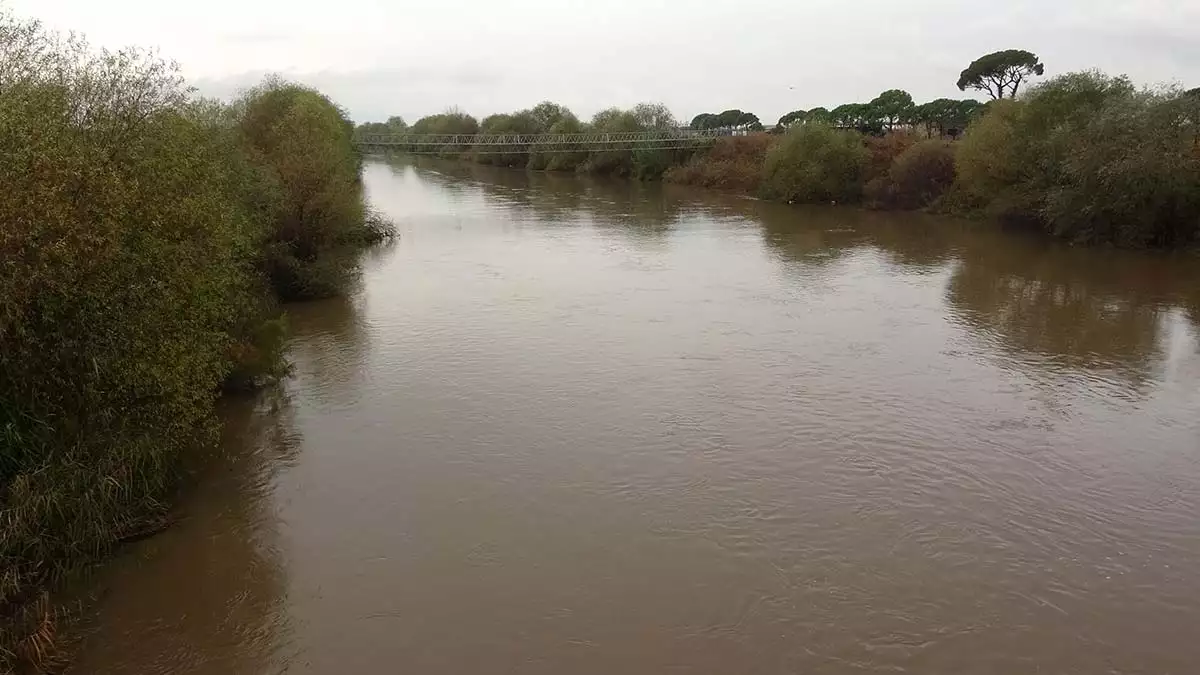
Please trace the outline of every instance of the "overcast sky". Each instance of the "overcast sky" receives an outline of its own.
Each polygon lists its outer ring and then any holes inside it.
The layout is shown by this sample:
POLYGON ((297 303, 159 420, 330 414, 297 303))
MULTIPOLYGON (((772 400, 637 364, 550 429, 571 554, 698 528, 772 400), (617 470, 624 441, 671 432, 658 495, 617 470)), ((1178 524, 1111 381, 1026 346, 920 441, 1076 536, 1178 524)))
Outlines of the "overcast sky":
POLYGON ((147 0, 0 0, 19 15, 40 18, 54 28, 84 32, 92 43, 110 48, 133 44, 155 48, 180 63, 186 76, 205 94, 225 96, 273 71, 321 88, 361 122, 399 114, 410 120, 457 105, 478 116, 524 108, 548 99, 563 103, 585 117, 605 107, 663 101, 683 120, 701 112, 741 107, 770 122, 789 110, 868 100, 887 88, 906 88, 919 102, 940 97, 963 97, 954 85, 961 70, 978 55, 999 49, 1022 48, 1040 54, 1049 74, 1092 67, 1129 75, 1141 84, 1172 83, 1200 86, 1200 0, 742 0, 735 2, 664 0, 339 0, 207 0, 200 2, 147 0))

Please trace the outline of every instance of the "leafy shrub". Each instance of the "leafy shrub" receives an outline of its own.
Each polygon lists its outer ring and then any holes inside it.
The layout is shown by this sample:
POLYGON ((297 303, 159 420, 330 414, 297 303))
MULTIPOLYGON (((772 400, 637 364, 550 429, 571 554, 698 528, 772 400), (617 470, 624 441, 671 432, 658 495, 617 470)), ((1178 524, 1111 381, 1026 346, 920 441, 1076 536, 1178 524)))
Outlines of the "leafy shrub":
POLYGON ((1057 183, 1046 193, 1042 216, 1053 234, 1084 243, 1108 242, 1130 247, 1167 247, 1188 245, 1200 236, 1200 135, 1194 121, 1200 121, 1200 102, 1177 96, 1140 95, 1109 104, 1076 133, 1062 163, 1057 183))
POLYGON ((861 195, 863 174, 868 154, 859 134, 819 124, 807 124, 792 129, 766 154, 762 192, 768 198, 791 202, 810 203, 831 202, 855 202, 861 195))
POLYGON ((14 653, 47 655, 35 627, 18 625, 42 587, 71 565, 103 553, 159 509, 170 481, 172 459, 185 449, 211 437, 213 396, 234 365, 240 317, 255 314, 257 284, 250 258, 261 232, 236 197, 244 170, 231 132, 190 105, 183 84, 168 65, 135 52, 91 54, 81 42, 60 46, 37 27, 0 16, 0 35, 9 40, 18 30, 37 50, 5 49, 0 98, 0 183, 0 337, 0 523, 0 624, 12 629, 0 651, 0 670, 14 653))
POLYGON ((442 113, 423 117, 416 122, 408 129, 413 134, 456 134, 471 135, 479 133, 480 129, 478 121, 473 117, 457 108, 451 108, 442 113))
MULTIPOLYGON (((540 148, 536 146, 531 151, 528 167, 537 170, 543 169, 550 171, 573 171, 587 160, 587 151, 581 148, 577 150, 567 152, 560 148, 540 148)), ((572 114, 568 111, 548 128, 547 133, 556 134, 577 134, 585 131, 585 126, 572 114)))
POLYGON ((926 140, 911 146, 897 157, 887 174, 868 182, 865 188, 865 196, 869 204, 876 208, 909 209, 921 208, 929 205, 939 198, 948 190, 955 180, 955 156, 953 143, 939 140, 926 140))
MULTIPOLYGON (((629 149, 601 150, 589 152, 587 159, 576 168, 581 172, 627 177, 633 175, 633 152, 629 149)), ((616 133, 644 131, 644 127, 633 111, 613 108, 601 111, 594 116, 591 125, 591 131, 616 133)))
POLYGON ((1028 153, 1022 135, 1024 104, 1007 100, 993 102, 983 117, 970 126, 959 145, 956 157, 957 187, 965 203, 981 206, 999 216, 1016 211, 1030 212, 1036 210, 1032 198, 1023 194, 1028 180, 1028 167, 1023 160, 1028 153))
MULTIPOLYGON (((474 135, 478 133, 480 129, 478 120, 457 108, 449 108, 445 112, 424 117, 418 120, 409 129, 410 133, 422 134, 474 135)), ((470 150, 470 145, 447 145, 440 148, 439 155, 448 158, 456 158, 462 156, 470 150)))
POLYGON ((671 149, 667 148, 647 148, 635 147, 632 151, 632 176, 639 180, 653 181, 662 179, 671 168, 684 163, 695 154, 694 150, 682 148, 671 149))
POLYGON ((268 223, 265 269, 277 294, 284 300, 319 298, 338 294, 353 274, 353 259, 337 250, 345 246, 377 238, 381 233, 365 209, 359 177, 359 156, 353 142, 353 126, 342 110, 317 91, 273 78, 246 93, 237 105, 242 146, 246 148, 251 162, 260 172, 260 213, 268 223))
POLYGON ((275 264, 288 264, 295 279, 311 280, 313 267, 328 264, 327 251, 385 234, 388 226, 364 212, 350 125, 338 108, 316 92, 271 80, 232 108, 193 98, 171 65, 136 51, 94 52, 78 39, 61 39, 36 24, 0 14, 0 308, 0 618, 0 672, 39 667, 53 658, 53 614, 43 590, 80 564, 101 557, 122 539, 144 533, 161 520, 180 454, 215 439, 214 399, 222 388, 246 388, 284 373, 284 328, 266 277, 275 264))
POLYGON ((1088 243, 1112 243, 1124 246, 1178 246, 1196 239, 1196 126, 1200 116, 1193 98, 1177 91, 1137 93, 1128 79, 1091 71, 1061 76, 1032 89, 1023 100, 994 102, 985 115, 970 127, 957 153, 955 199, 1001 218, 1036 224, 1053 234, 1088 243))
MULTIPOLYGON (((508 134, 532 134, 540 131, 536 120, 530 111, 525 110, 514 114, 498 114, 489 116, 482 121, 477 139, 482 142, 486 136, 508 134)), ((477 145, 472 147, 472 160, 480 164, 511 167, 526 167, 529 161, 529 152, 523 148, 508 148, 492 145, 477 145)))

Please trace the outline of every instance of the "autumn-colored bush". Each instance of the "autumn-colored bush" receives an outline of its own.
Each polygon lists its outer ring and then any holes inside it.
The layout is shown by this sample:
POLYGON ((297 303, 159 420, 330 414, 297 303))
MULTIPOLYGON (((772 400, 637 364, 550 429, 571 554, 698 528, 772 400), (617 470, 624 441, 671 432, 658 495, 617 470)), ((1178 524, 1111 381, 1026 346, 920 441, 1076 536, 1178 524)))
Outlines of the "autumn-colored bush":
POLYGON ((672 168, 665 173, 664 179, 670 182, 745 193, 754 193, 761 187, 763 166, 768 151, 777 140, 777 136, 766 134, 754 134, 743 136, 732 136, 719 138, 708 151, 696 154, 689 162, 672 168))
POLYGON ((1111 102, 1076 134, 1060 167, 1058 182, 1045 196, 1041 214, 1051 233, 1082 243, 1111 243, 1127 247, 1182 247, 1200 240, 1200 109, 1200 97, 1154 94, 1143 94, 1111 102))
POLYGON ((898 209, 915 209, 928 206, 938 199, 948 190, 955 180, 955 161, 954 144, 948 141, 926 140, 911 146, 897 157, 886 174, 869 181, 865 187, 865 199, 872 208, 898 209))
POLYGON ((821 124, 806 124, 792 129, 775 145, 768 150, 764 163, 762 193, 766 198, 799 203, 855 202, 861 197, 868 152, 859 133, 837 129, 821 124))
POLYGON ((895 131, 882 136, 874 136, 866 135, 862 137, 867 149, 868 154, 863 176, 865 181, 869 181, 886 176, 899 156, 921 140, 917 135, 906 131, 895 131))

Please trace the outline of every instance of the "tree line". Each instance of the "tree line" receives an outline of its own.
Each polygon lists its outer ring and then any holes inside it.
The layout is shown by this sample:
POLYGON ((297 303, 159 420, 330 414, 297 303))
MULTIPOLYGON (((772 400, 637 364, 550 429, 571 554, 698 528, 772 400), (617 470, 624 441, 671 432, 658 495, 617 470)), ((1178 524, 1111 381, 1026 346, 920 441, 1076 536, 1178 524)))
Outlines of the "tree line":
MULTIPOLYGON (((585 122, 562 104, 546 101, 527 109, 489 115, 480 120, 459 108, 450 108, 441 113, 426 116, 407 126, 399 117, 392 117, 389 123, 362 123, 355 129, 359 134, 408 132, 418 134, 475 136, 509 134, 575 134, 595 131, 615 133, 678 129, 680 125, 666 106, 659 103, 640 103, 628 109, 610 108, 598 112, 585 122), (382 124, 391 126, 386 131, 382 124)), ((443 146, 437 153, 444 157, 464 159, 482 164, 540 170, 573 171, 648 179, 659 179, 667 168, 686 159, 690 151, 640 148, 596 150, 581 146, 574 150, 557 148, 552 152, 545 146, 510 148, 497 152, 485 146, 466 144, 443 146)))
MULTIPOLYGON (((917 106, 909 93, 901 89, 890 89, 867 103, 846 103, 833 108, 817 107, 810 110, 794 110, 780 117, 772 131, 782 132, 797 124, 828 124, 878 133, 895 130, 897 126, 922 127, 928 134, 957 135, 980 111, 985 105, 974 99, 959 100, 942 98, 917 106)), ((534 108, 509 114, 496 114, 483 119, 483 123, 457 109, 423 118, 410 128, 401 117, 393 116, 385 122, 363 123, 357 128, 360 133, 379 134, 408 132, 421 134, 536 133, 560 133, 550 131, 551 124, 566 115, 574 116, 566 108, 551 102, 543 102, 534 108)), ((1021 85, 1033 77, 1044 73, 1044 66, 1036 55, 1024 50, 1006 50, 986 55, 974 61, 961 73, 957 84, 960 90, 973 89, 987 93, 991 99, 1015 98, 1021 85)), ((738 109, 729 109, 718 113, 701 113, 692 118, 687 128, 697 130, 764 131, 764 126, 757 115, 738 109)))
POLYGON ((667 180, 755 192, 763 197, 793 203, 862 203, 875 208, 926 208, 1019 223, 1077 243, 1166 248, 1190 247, 1200 241, 1200 90, 1177 87, 1138 88, 1126 77, 1091 71, 1068 73, 1034 84, 1030 80, 1045 73, 1037 56, 1024 50, 1008 50, 978 58, 960 75, 959 88, 984 90, 993 99, 985 105, 942 100, 915 107, 903 92, 891 91, 867 105, 873 112, 851 111, 828 116, 792 115, 786 132, 777 136, 721 139, 713 149, 666 173, 667 180), (938 133, 919 134, 913 130, 942 131, 949 122, 967 126, 961 141, 947 141, 938 133), (876 121, 885 133, 862 133, 864 120, 876 121))
POLYGON ((973 99, 958 100, 943 98, 919 105, 915 104, 911 95, 904 90, 894 89, 885 92, 868 103, 853 103, 836 106, 831 110, 821 107, 808 110, 795 110, 780 117, 774 131, 782 133, 797 125, 810 124, 823 124, 856 129, 868 133, 881 134, 905 127, 924 130, 927 135, 957 136, 981 110, 985 104, 973 99))
MULTIPOLYGON (((1046 67, 1034 52, 1011 49, 984 55, 964 67, 955 84, 960 90, 984 93, 990 101, 942 98, 918 105, 904 89, 889 89, 868 102, 793 111, 781 117, 769 135, 756 115, 737 109, 696 115, 687 126, 696 129, 728 129, 732 134, 704 151, 586 151, 558 154, 528 151, 491 155, 470 146, 444 149, 446 155, 512 167, 605 172, 744 191, 787 202, 862 203, 878 208, 930 208, 1024 223, 1076 242, 1141 247, 1192 246, 1200 237, 1200 89, 1165 88, 1140 89, 1127 79, 1093 71, 1063 74, 1040 83, 1046 67)), ((607 109, 585 123, 557 104, 544 103, 527 110, 487 117, 481 122, 457 109, 421 119, 409 129, 418 133, 564 133, 590 130, 632 131, 679 125, 661 105, 642 105, 630 110, 607 109)))
MULTIPOLYGON (((819 107, 809 110, 796 110, 781 116, 774 130, 782 132, 798 124, 826 124, 879 134, 893 131, 900 126, 923 129, 927 135, 956 136, 981 112, 985 105, 974 99, 957 100, 943 97, 917 106, 909 93, 901 89, 890 89, 867 103, 846 103, 830 109, 819 107)), ((1044 66, 1035 54, 1022 50, 1006 50, 986 55, 972 62, 960 75, 957 85, 961 91, 971 89, 987 93, 992 100, 1016 97, 1022 84, 1044 72, 1044 66)))
POLYGON ((706 130, 723 129, 733 131, 762 131, 764 128, 757 115, 737 109, 732 109, 717 113, 702 113, 694 117, 688 127, 697 130, 706 130))
POLYGON ((0 13, 0 242, 0 572, 0 672, 37 671, 55 658, 54 613, 46 591, 66 575, 162 523, 181 455, 216 440, 215 402, 220 392, 257 387, 287 372, 283 350, 286 328, 280 302, 339 294, 355 272, 347 251, 387 235, 387 225, 366 211, 359 179, 361 159, 353 143, 353 126, 343 110, 316 90, 271 78, 229 103, 197 98, 170 64, 138 50, 96 51, 77 37, 60 37, 35 22, 0 13))

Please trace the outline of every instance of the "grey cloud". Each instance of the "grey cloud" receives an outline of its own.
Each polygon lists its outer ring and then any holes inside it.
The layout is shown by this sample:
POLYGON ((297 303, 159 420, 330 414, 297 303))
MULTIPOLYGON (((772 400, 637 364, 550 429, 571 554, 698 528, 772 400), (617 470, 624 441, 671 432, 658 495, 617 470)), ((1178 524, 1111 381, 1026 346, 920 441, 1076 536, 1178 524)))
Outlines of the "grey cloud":
MULTIPOLYGON (((998 5, 977 0, 862 0, 852 6, 830 0, 748 0, 735 6, 716 5, 697 12, 664 2, 616 0, 577 6, 546 0, 519 0, 499 4, 460 0, 454 8, 426 5, 421 23, 411 30, 367 35, 354 46, 370 56, 360 68, 283 74, 324 90, 360 120, 383 119, 396 113, 411 119, 457 105, 478 116, 525 107, 546 99, 561 102, 585 117, 606 106, 663 101, 680 117, 732 107, 751 110, 767 121, 793 109, 868 100, 887 88, 904 88, 919 100, 962 95, 954 85, 959 71, 978 55, 998 49, 1025 48, 1041 54, 1050 74, 1091 67, 1128 74, 1143 84, 1170 82, 1200 83, 1200 42, 1191 35, 1200 20, 1200 4, 1190 0, 1018 0, 998 5)), ((263 73, 250 67, 249 72, 196 82, 204 93, 227 95, 260 79, 263 73)), ((294 37, 273 30, 229 35, 230 40, 296 49, 294 37)), ((312 48, 338 49, 331 41, 312 48)))

